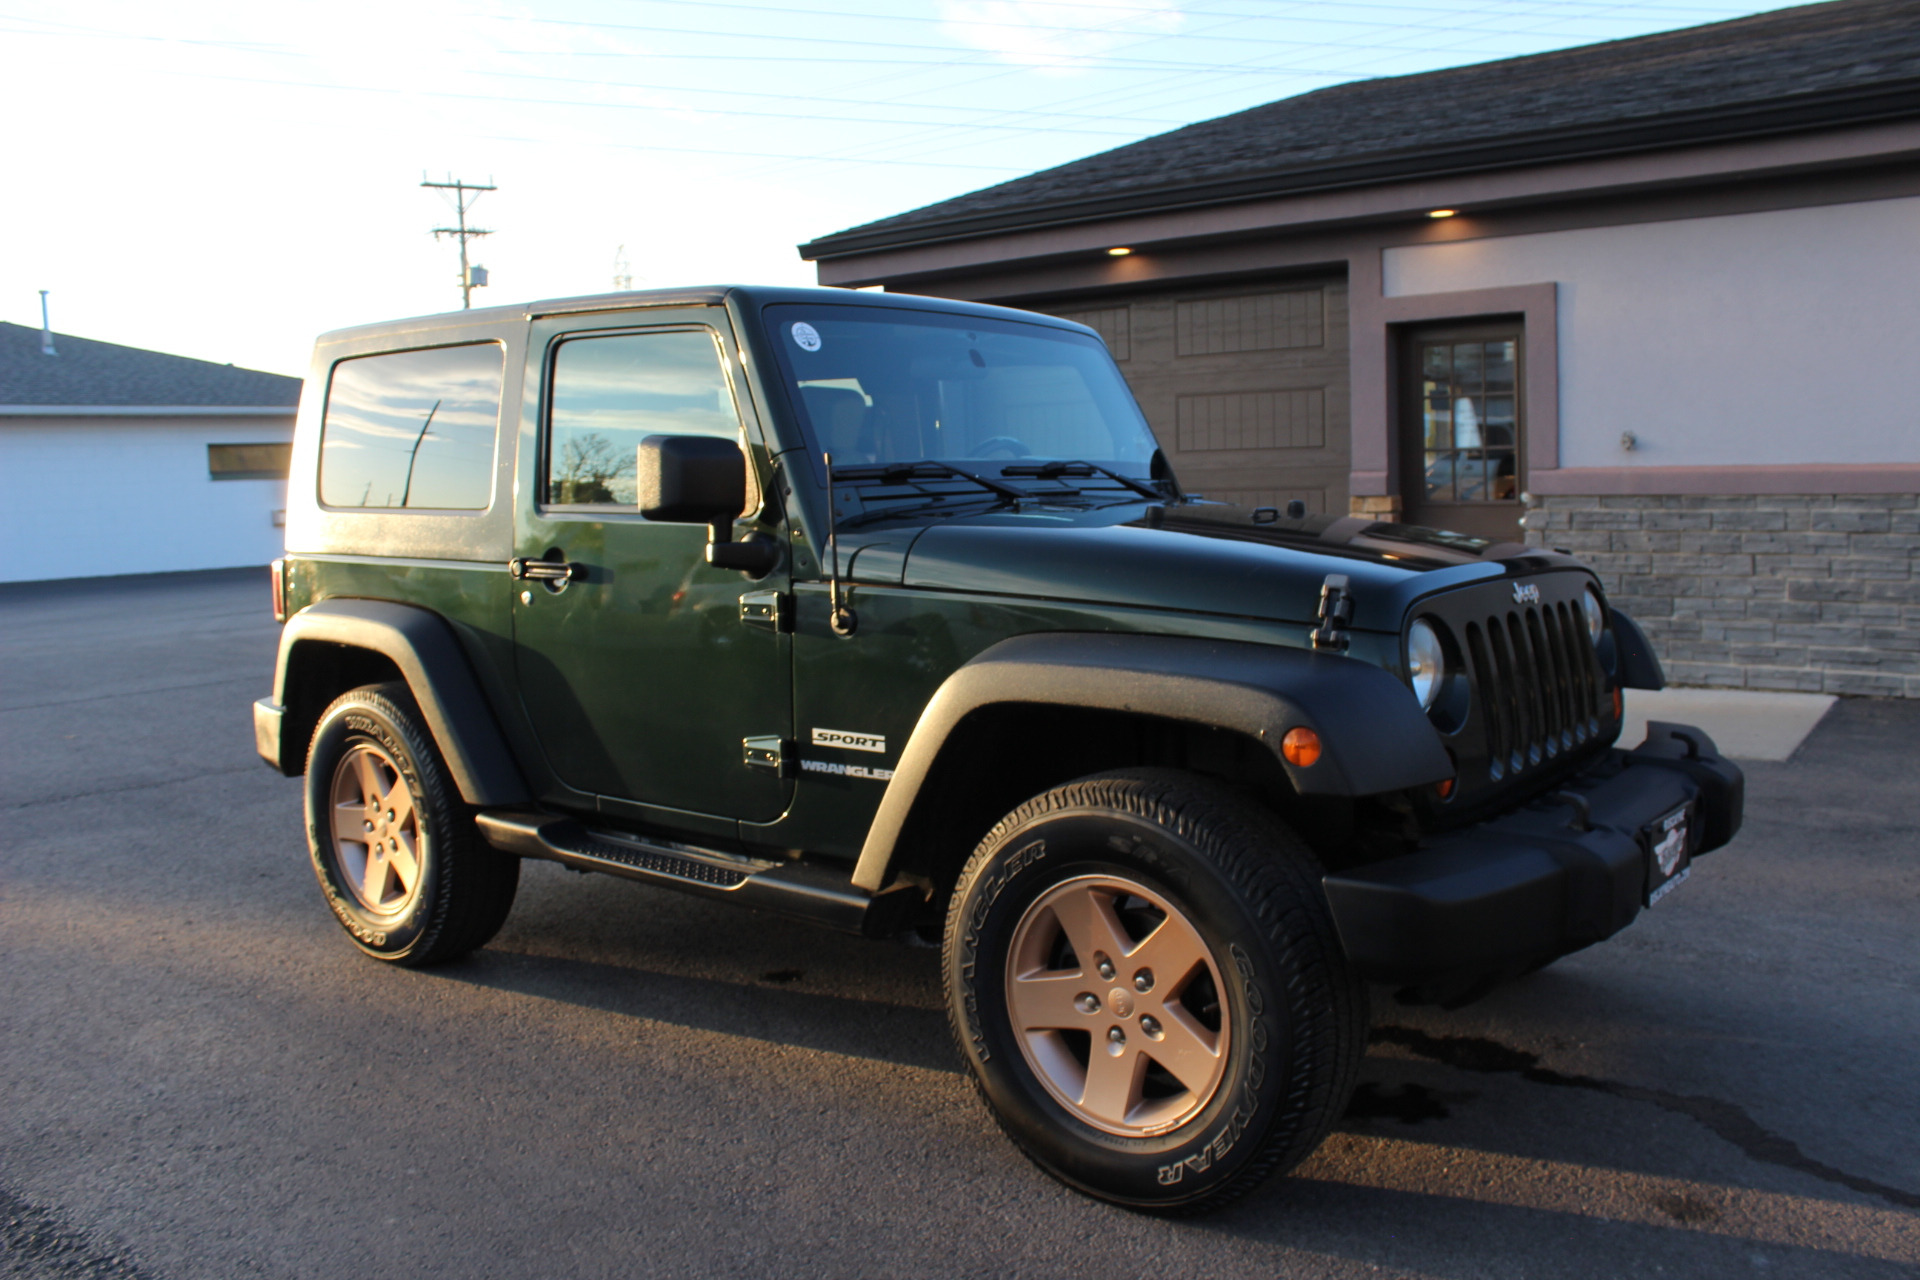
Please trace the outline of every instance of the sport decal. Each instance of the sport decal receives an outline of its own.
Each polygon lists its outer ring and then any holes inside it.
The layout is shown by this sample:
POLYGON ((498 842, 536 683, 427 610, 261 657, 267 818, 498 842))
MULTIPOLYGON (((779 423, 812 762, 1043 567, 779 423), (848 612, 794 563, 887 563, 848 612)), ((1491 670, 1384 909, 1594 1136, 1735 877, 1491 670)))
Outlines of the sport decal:
POLYGON ((870 734, 814 727, 811 731, 811 745, 819 747, 827 747, 875 753, 886 753, 886 741, 883 735, 870 734))

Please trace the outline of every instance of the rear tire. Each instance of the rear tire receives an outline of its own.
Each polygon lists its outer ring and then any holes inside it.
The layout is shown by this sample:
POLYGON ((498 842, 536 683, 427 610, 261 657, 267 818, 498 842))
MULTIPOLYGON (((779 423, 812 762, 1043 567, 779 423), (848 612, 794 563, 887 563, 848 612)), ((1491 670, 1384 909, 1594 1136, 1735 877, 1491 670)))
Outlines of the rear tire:
POLYGON ((357 688, 336 699, 321 716, 313 735, 306 776, 306 818, 311 860, 326 901, 339 923, 364 953, 390 963, 416 968, 451 960, 487 943, 504 923, 517 889, 520 860, 481 841, 470 808, 463 802, 405 684, 391 683, 357 688))
POLYGON ((960 877, 949 911, 943 954, 951 1022, 977 1088, 1003 1129, 1042 1169, 1079 1190, 1128 1207, 1162 1213, 1196 1213, 1220 1207, 1311 1154, 1340 1115, 1353 1089, 1367 1031, 1366 990, 1348 971, 1309 849, 1272 815, 1211 781, 1169 771, 1133 770, 1084 778, 1039 795, 1003 819, 978 846, 960 877))

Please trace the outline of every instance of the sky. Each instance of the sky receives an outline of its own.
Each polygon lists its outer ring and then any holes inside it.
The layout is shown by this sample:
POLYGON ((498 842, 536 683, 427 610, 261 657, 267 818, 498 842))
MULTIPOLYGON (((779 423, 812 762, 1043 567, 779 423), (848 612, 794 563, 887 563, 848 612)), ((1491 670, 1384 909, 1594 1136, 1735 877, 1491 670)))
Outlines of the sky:
POLYGON ((1702 0, 878 0, 209 0, 0 0, 0 112, 9 123, 0 157, 0 319, 37 326, 45 288, 55 331, 298 376, 316 335, 338 327, 458 308, 458 247, 432 233, 455 218, 449 194, 420 186, 425 178, 495 184, 472 205, 473 258, 491 273, 474 306, 607 291, 624 275, 636 289, 723 282, 813 284, 796 244, 1185 125, 1344 81, 1461 65, 1717 21, 1784 5, 1702 0))

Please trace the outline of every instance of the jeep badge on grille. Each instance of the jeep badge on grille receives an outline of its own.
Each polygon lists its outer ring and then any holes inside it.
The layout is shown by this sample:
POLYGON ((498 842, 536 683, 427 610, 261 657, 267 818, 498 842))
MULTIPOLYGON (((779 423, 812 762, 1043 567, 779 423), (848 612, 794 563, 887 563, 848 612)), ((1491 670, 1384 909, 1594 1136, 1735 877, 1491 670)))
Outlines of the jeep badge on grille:
POLYGON ((1538 604, 1541 598, 1538 586, 1533 584, 1514 583, 1513 588, 1513 598, 1516 604, 1538 604))

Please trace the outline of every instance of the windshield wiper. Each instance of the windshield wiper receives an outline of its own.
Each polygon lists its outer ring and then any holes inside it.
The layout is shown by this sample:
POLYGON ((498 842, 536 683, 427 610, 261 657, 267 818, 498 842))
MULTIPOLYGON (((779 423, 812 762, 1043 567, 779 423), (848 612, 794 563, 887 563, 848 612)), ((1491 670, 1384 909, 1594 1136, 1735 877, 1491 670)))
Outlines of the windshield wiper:
POLYGON ((937 509, 951 499, 974 501, 989 500, 996 506, 1021 503, 1033 496, 1018 488, 939 461, 922 460, 911 463, 873 464, 830 468, 833 480, 874 481, 889 485, 911 485, 916 492, 899 495, 894 499, 900 505, 878 506, 841 518, 836 514, 835 527, 851 527, 881 519, 918 514, 937 509), (927 489, 915 482, 939 479, 957 479, 978 485, 987 492, 981 494, 927 489))
POLYGON ((1031 476, 1043 479, 1058 479, 1064 476, 1081 476, 1102 475, 1148 498, 1164 499, 1167 495, 1150 484, 1087 461, 1054 460, 1045 463, 1027 464, 1011 464, 1002 468, 1002 476, 1031 476))
POLYGON ((920 478, 935 478, 943 476, 967 480, 1015 501, 1026 500, 1030 495, 1020 489, 938 460, 921 460, 910 463, 876 464, 833 468, 835 479, 877 479, 890 484, 904 484, 920 478))

